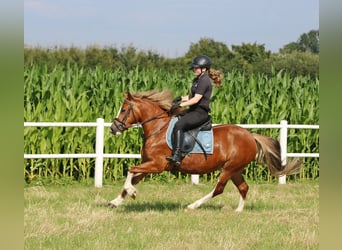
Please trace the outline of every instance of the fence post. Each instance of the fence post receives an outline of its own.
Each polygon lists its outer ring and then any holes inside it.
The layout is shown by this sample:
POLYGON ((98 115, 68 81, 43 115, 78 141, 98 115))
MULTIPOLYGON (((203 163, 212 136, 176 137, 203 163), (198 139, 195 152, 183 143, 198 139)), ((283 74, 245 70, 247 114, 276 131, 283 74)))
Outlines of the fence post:
POLYGON ((192 174, 191 176, 191 180, 192 184, 198 185, 199 183, 199 174, 192 174))
POLYGON ((95 151, 96 155, 95 166, 95 187, 102 187, 103 171, 103 157, 104 137, 104 119, 102 118, 97 118, 96 123, 97 121, 96 132, 96 140, 95 151))
MULTIPOLYGON (((287 126, 288 124, 287 120, 281 120, 280 125, 281 125, 280 132, 280 137, 281 155, 281 161, 283 166, 287 165, 286 164, 287 152, 287 136, 288 130, 287 126)), ((279 176, 279 184, 286 184, 286 175, 281 175, 283 176, 279 176)))

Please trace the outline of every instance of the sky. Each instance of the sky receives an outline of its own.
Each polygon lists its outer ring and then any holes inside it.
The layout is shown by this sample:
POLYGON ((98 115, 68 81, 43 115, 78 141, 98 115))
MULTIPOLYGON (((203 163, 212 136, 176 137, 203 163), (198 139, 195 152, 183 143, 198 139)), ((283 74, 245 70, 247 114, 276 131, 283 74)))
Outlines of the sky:
POLYGON ((104 46, 112 46, 118 48, 133 46, 139 50, 151 50, 161 55, 172 58, 182 56, 189 50, 191 44, 196 43, 202 38, 209 38, 227 45, 230 50, 232 45, 242 45, 242 43, 249 43, 264 44, 266 49, 276 53, 285 45, 291 42, 296 42, 301 35, 310 31, 319 29, 319 0, 168 0, 39 0, 24 0, 24 46, 41 46, 46 47, 63 46, 67 47, 74 46, 84 48, 91 45, 104 46))

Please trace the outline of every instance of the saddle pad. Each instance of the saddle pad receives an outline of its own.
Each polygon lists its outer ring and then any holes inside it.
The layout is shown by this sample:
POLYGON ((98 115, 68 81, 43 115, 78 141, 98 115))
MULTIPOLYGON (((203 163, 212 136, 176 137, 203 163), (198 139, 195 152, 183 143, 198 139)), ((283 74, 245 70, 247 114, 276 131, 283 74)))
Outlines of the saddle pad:
MULTIPOLYGON (((213 137, 213 130, 211 129, 212 130, 200 131, 199 132, 197 138, 201 143, 207 154, 213 154, 213 142, 214 144, 213 137)), ((177 117, 173 117, 170 122, 169 126, 166 133, 166 141, 171 150, 172 148, 171 137, 173 129, 174 126, 178 119, 177 117)), ((190 153, 203 153, 203 151, 196 141, 194 147, 190 153)))

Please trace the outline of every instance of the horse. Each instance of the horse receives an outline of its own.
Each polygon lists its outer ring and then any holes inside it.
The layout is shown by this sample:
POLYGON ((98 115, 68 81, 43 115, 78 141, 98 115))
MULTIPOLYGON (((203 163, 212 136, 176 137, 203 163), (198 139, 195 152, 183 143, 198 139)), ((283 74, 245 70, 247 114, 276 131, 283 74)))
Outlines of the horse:
MULTIPOLYGON (((212 198, 223 193, 225 186, 230 179, 238 190, 240 195, 238 205, 235 211, 239 212, 243 211, 246 197, 249 187, 243 176, 243 171, 246 166, 253 161, 267 165, 271 175, 276 176, 295 174, 301 169, 301 163, 296 159, 289 160, 286 165, 282 165, 279 141, 270 137, 250 132, 246 129, 234 124, 224 124, 212 126, 214 142, 213 149, 213 154, 209 154, 206 159, 195 154, 190 154, 183 159, 181 165, 178 170, 180 173, 193 174, 206 174, 220 169, 220 174, 213 190, 208 194, 187 206, 187 208, 192 210, 197 208, 212 198)), ((180 113, 183 108, 178 108, 170 114, 170 109, 172 105, 173 96, 170 90, 164 90, 160 92, 156 90, 152 90, 138 93, 124 93, 124 100, 117 116, 112 123, 110 127, 112 134, 119 136, 127 129, 141 125, 143 132, 143 143, 141 151, 141 164, 131 167, 128 171, 122 192, 114 199, 109 202, 108 207, 115 208, 121 205, 127 195, 135 199, 137 190, 134 186, 147 175, 152 173, 156 174, 165 171, 173 171, 173 165, 166 159, 172 152, 167 143, 165 137, 171 118, 180 113)))

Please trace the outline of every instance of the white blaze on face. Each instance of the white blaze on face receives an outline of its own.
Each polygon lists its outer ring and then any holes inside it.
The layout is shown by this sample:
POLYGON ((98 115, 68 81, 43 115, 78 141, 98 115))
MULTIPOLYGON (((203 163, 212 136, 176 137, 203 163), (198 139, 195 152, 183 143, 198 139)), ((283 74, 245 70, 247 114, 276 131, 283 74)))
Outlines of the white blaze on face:
POLYGON ((118 118, 120 113, 122 109, 122 106, 121 106, 117 114, 116 118, 118 118))
MULTIPOLYGON (((122 109, 122 106, 121 106, 117 114, 116 118, 118 118, 120 113, 122 109)), ((119 131, 118 131, 114 134, 116 135, 120 135, 123 134, 119 131)))

